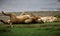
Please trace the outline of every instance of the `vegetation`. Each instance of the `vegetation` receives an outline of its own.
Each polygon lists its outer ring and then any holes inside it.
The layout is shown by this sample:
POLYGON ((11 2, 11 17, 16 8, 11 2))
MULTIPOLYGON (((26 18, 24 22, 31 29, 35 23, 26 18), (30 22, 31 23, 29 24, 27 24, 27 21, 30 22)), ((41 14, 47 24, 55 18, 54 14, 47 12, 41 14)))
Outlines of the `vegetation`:
POLYGON ((0 36, 60 36, 60 30, 55 29, 51 28, 8 28, 11 29, 9 32, 7 28, 7 31, 5 32, 0 32, 0 36))
POLYGON ((60 22, 53 22, 55 23, 50 23, 38 24, 40 23, 36 24, 13 24, 14 27, 13 28, 7 27, 10 25, 4 24, 0 24, 0 36, 60 36, 60 23, 59 25, 60 22), (33 26, 33 27, 32 28, 32 26, 33 26))

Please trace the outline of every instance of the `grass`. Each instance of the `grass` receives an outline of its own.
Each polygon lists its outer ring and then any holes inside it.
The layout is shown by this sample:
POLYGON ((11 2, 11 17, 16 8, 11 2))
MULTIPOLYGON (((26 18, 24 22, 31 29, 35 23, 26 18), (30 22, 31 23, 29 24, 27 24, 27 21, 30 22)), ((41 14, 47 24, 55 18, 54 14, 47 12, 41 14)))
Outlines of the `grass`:
POLYGON ((10 28, 9 25, 5 24, 0 24, 0 36, 60 36, 60 22, 53 22, 55 23, 50 23, 38 24, 40 23, 36 24, 12 24, 15 26, 12 28, 10 28))
POLYGON ((39 29, 41 28, 9 28, 9 29, 7 28, 8 31, 10 29, 10 31, 2 32, 0 32, 0 36, 60 36, 60 31, 56 30, 52 30, 52 29, 49 30, 45 28, 41 29, 43 28, 39 29))

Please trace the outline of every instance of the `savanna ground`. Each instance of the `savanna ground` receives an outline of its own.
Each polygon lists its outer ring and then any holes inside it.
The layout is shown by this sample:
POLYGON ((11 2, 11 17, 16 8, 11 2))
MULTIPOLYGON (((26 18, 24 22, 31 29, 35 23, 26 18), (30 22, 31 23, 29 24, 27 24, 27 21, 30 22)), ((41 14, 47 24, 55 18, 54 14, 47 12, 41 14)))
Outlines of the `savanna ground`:
MULTIPOLYGON (((4 24, 0 23, 0 36, 60 36, 60 22, 54 22, 52 23, 42 23, 30 24, 13 24, 14 27, 13 28, 9 27, 9 24, 4 24)), ((5 17, 4 19, 6 20, 5 17)), ((1 18, 3 18, 2 16, 1 18)))

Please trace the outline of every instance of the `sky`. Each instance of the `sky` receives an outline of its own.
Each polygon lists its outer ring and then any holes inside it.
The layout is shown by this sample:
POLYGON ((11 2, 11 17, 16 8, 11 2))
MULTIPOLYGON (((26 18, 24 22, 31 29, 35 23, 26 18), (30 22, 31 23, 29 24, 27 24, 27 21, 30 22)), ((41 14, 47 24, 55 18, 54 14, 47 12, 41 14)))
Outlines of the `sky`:
POLYGON ((59 0, 0 0, 0 11, 13 12, 28 11, 57 11, 59 9, 60 11, 60 2, 57 1, 59 0))

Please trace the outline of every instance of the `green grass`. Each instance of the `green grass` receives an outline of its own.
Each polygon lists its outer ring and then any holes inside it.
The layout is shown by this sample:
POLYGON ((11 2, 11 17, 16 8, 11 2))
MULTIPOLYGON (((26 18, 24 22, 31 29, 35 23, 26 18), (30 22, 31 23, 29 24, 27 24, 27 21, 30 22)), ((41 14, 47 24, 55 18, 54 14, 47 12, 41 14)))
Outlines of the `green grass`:
POLYGON ((13 24, 14 27, 12 28, 8 27, 10 26, 6 24, 0 24, 0 36, 60 36, 60 22, 55 22, 53 23, 46 23, 42 24, 36 23, 38 24, 13 24))
POLYGON ((10 28, 8 29, 7 27, 5 30, 7 29, 7 31, 4 32, 0 32, 0 36, 60 36, 60 31, 59 30, 52 30, 52 29, 43 28, 43 29, 42 28, 10 28), (9 31, 8 31, 9 30, 9 31))

